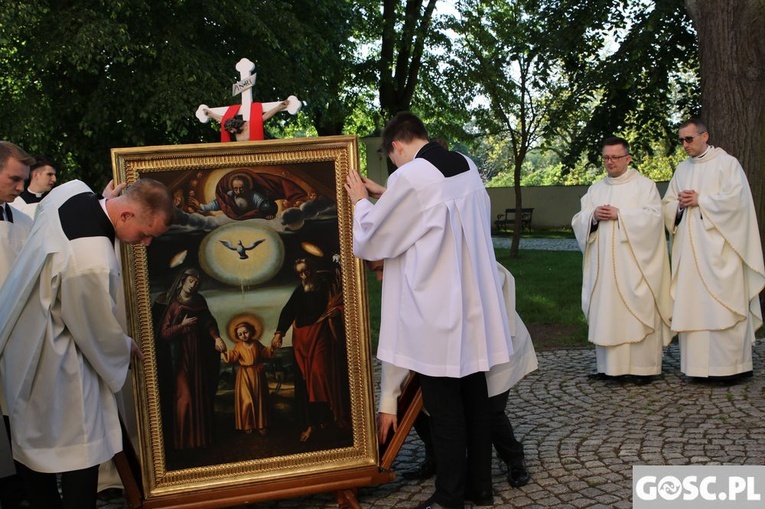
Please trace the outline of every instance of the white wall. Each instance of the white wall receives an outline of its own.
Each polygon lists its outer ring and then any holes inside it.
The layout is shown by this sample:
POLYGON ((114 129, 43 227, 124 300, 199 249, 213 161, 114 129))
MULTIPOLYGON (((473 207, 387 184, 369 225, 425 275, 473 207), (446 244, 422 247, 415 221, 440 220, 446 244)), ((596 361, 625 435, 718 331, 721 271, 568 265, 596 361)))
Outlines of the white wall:
MULTIPOLYGON (((553 228, 570 226, 571 218, 580 210, 580 199, 586 192, 589 186, 531 186, 522 188, 522 208, 534 208, 532 219, 532 228, 553 228)), ((515 208, 515 196, 514 189, 509 187, 487 189, 492 203, 492 220, 496 219, 498 214, 503 213, 505 208, 515 208)), ((659 195, 663 196, 668 186, 668 182, 661 182, 657 184, 659 195)))
MULTIPOLYGON (((522 207, 527 208, 534 208, 532 219, 532 228, 546 228, 569 227, 574 214, 580 210, 580 199, 586 192, 589 186, 530 186, 522 188, 522 207)), ((367 137, 360 140, 366 145, 368 176, 373 180, 384 185, 387 179, 387 170, 386 155, 380 153, 381 137, 367 137)), ((504 188, 487 188, 492 204, 492 221, 507 208, 515 208, 515 196, 514 189, 510 187, 504 188)), ((661 182, 656 184, 662 197, 668 186, 668 182, 661 182)))

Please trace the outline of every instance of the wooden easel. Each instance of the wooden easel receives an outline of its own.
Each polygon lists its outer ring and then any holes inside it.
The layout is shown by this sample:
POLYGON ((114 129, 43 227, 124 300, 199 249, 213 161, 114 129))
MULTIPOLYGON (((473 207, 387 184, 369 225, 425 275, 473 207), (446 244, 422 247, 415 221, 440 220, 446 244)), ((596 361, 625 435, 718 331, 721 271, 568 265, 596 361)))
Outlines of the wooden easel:
POLYGON ((380 467, 385 470, 390 470, 391 467, 423 406, 418 374, 410 372, 405 382, 398 400, 398 427, 396 432, 390 440, 385 444, 380 444, 380 467))
POLYGON ((127 431, 123 424, 123 451, 114 456, 113 460, 123 483, 126 501, 131 509, 214 509, 285 498, 294 498, 316 494, 333 492, 339 508, 344 509, 360 509, 356 496, 358 488, 386 483, 396 479, 391 467, 422 408, 422 398, 417 375, 409 374, 398 402, 398 429, 388 443, 380 445, 380 465, 313 475, 305 486, 295 487, 294 480, 276 480, 258 485, 258 491, 254 491, 252 486, 213 489, 202 492, 173 494, 146 500, 143 490, 140 465, 137 454, 129 440, 127 431))

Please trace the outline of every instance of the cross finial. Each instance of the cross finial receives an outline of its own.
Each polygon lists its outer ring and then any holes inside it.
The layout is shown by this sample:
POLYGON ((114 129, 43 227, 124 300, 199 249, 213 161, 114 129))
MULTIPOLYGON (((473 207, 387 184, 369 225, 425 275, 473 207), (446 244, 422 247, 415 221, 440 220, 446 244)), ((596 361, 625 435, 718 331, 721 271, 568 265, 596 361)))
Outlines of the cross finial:
MULTIPOLYGON (((253 71, 255 67, 254 63, 247 58, 243 58, 236 64, 236 68, 240 75, 240 82, 233 86, 234 95, 241 93, 241 106, 238 113, 241 114, 244 121, 250 121, 251 106, 253 102, 252 91, 252 86, 255 83, 253 71)), ((209 107, 205 104, 201 104, 196 111, 196 116, 201 123, 208 123, 211 117, 219 120, 225 115, 230 106, 214 107, 209 107)), ((292 95, 286 99, 287 103, 286 111, 294 115, 301 109, 302 103, 296 96, 292 95)), ((285 109, 280 100, 272 102, 262 103, 262 111, 267 112, 275 108, 285 109)))

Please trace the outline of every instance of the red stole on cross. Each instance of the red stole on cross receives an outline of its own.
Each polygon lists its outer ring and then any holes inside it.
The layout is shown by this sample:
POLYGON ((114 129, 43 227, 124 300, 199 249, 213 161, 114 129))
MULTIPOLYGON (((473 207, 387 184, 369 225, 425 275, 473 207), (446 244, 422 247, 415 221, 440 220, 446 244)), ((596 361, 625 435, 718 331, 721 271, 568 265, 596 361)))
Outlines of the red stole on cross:
MULTIPOLYGON (((250 107, 249 128, 249 140, 264 140, 263 108, 262 103, 253 102, 250 107)), ((232 142, 231 135, 224 127, 227 120, 233 118, 239 111, 241 105, 231 105, 221 119, 221 142, 232 142)))

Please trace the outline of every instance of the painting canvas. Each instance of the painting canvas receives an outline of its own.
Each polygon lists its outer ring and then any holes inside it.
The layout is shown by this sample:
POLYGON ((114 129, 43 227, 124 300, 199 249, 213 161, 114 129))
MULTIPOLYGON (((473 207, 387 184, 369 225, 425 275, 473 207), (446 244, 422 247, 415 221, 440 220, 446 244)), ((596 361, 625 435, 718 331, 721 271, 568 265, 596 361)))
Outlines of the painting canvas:
POLYGON ((374 432, 368 321, 362 264, 353 257, 351 246, 351 206, 342 188, 347 172, 359 169, 356 137, 341 136, 255 142, 114 149, 112 155, 116 180, 130 183, 143 176, 164 182, 173 196, 176 223, 148 246, 125 246, 122 261, 128 282, 127 296, 131 333, 138 339, 145 357, 134 375, 137 429, 144 490, 148 497, 233 485, 240 486, 288 478, 304 484, 319 473, 375 465, 378 459, 374 432))

